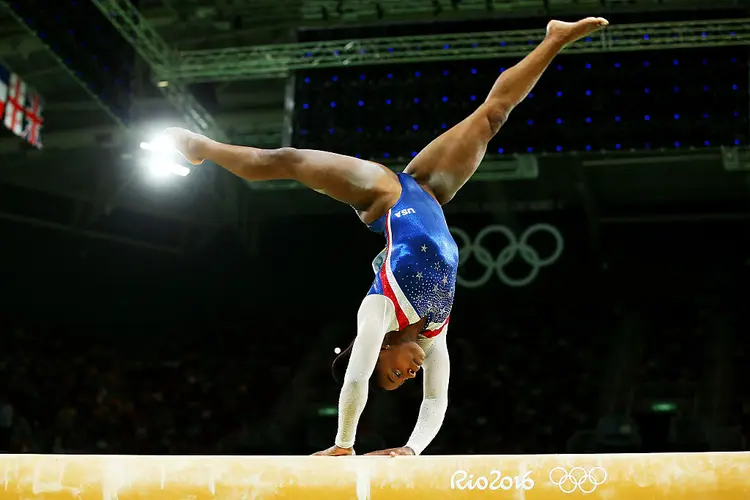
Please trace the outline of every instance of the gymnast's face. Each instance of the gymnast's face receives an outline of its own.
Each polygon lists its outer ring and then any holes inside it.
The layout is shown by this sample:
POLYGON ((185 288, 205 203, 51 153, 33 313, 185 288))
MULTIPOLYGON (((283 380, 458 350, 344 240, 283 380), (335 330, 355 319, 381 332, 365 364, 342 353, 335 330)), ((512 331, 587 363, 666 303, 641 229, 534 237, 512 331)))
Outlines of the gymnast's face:
POLYGON ((414 378, 424 362, 425 354, 422 348, 414 342, 406 342, 391 346, 384 346, 380 353, 376 369, 376 375, 379 386, 387 390, 394 390, 398 388, 406 381, 414 378))

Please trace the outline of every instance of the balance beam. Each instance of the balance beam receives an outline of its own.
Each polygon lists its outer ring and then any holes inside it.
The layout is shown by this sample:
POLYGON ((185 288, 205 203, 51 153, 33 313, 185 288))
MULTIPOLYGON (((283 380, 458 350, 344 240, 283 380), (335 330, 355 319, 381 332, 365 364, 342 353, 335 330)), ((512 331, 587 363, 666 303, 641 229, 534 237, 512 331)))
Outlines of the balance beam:
POLYGON ((190 457, 35 455, 0 455, 0 499, 78 500, 279 499, 305 500, 372 499, 434 500, 440 498, 554 500, 577 498, 616 500, 656 499, 681 500, 747 500, 750 496, 750 453, 698 453, 680 454, 489 456, 353 457, 190 457))

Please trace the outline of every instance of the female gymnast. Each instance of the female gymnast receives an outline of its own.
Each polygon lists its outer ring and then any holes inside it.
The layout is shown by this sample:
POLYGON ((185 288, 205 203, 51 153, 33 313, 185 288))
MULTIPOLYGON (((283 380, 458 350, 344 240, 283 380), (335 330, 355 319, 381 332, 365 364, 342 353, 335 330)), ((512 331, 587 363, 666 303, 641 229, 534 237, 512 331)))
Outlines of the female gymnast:
POLYGON ((449 231, 441 206, 449 202, 479 166, 490 140, 507 120, 512 110, 528 95, 553 59, 567 45, 607 25, 607 19, 590 17, 574 23, 550 21, 544 40, 520 62, 500 75, 486 99, 471 115, 431 142, 398 175, 380 164, 322 151, 287 148, 268 150, 223 144, 183 129, 167 128, 165 135, 185 158, 195 165, 209 159, 248 181, 292 179, 353 207, 362 221, 374 231, 384 233, 387 245, 373 263, 376 277, 358 312, 356 337, 351 347, 339 399, 338 431, 333 446, 315 454, 331 456, 352 455, 357 425, 367 400, 370 381, 387 390, 395 389, 424 369, 423 399, 414 431, 405 446, 370 453, 378 455, 419 455, 433 439, 442 425, 448 401, 449 360, 446 337, 455 288, 458 259, 458 249, 449 231))

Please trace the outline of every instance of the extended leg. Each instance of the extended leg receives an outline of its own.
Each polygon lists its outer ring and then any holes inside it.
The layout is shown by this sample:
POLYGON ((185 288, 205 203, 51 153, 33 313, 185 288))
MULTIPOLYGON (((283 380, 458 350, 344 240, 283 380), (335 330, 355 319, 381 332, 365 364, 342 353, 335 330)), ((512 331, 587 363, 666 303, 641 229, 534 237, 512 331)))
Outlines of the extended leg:
POLYGON ((440 203, 447 203, 474 173, 485 154, 487 144, 505 122, 513 109, 528 95, 553 59, 567 45, 608 24, 606 20, 599 18, 588 18, 574 23, 554 21, 549 23, 546 37, 532 52, 516 65, 506 71, 497 79, 486 100, 474 113, 432 142, 419 153, 404 170, 433 193, 440 203))
POLYGON ((375 220, 395 204, 400 194, 400 185, 395 174, 383 166, 375 163, 329 152, 288 148, 269 150, 224 144, 183 129, 167 129, 165 134, 173 140, 178 150, 190 161, 196 165, 207 159, 218 164, 240 177, 253 181, 284 179, 293 179, 312 189, 325 194, 358 210, 363 221, 368 222, 375 220))

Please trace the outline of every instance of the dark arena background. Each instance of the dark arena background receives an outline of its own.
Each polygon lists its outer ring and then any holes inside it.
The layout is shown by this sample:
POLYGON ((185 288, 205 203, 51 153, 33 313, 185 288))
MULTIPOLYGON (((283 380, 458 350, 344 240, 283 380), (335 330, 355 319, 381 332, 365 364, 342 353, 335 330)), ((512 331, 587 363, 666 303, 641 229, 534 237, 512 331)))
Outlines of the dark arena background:
MULTIPOLYGON (((336 432, 338 387, 330 375, 331 362, 356 334, 356 311, 373 278, 371 262, 385 244, 382 236, 369 232, 349 208, 289 181, 245 182, 213 164, 164 171, 139 146, 167 126, 180 126, 238 145, 321 149, 375 161, 399 171, 428 143, 481 105, 496 78, 542 41, 547 20, 606 16, 612 26, 566 48, 492 141, 478 173, 444 209, 462 257, 448 343, 452 360, 449 413, 426 455, 514 455, 748 451, 750 400, 748 385, 750 297, 750 2, 743 0, 233 0, 5 0, 0 3, 0 266, 3 296, 0 323, 0 450, 13 454, 155 455, 305 455, 331 446, 336 432)), ((358 430, 357 453, 404 445, 413 428, 422 395, 421 377, 396 393, 372 394, 358 430)))

